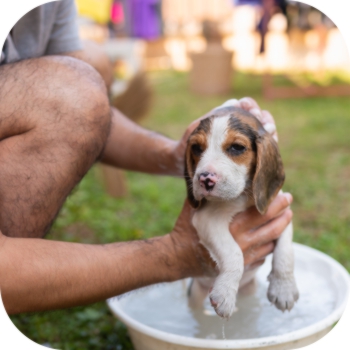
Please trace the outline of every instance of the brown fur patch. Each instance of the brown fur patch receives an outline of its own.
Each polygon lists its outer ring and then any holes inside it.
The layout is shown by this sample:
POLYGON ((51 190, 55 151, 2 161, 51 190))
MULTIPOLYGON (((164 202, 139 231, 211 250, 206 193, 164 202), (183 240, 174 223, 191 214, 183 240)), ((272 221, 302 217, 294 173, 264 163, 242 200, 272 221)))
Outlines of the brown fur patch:
POLYGON ((274 139, 266 131, 265 134, 258 137, 256 142, 257 148, 257 161, 255 174, 253 180, 253 194, 256 207, 261 214, 266 213, 268 206, 276 196, 283 185, 285 179, 285 175, 282 160, 278 148, 278 146, 274 139))
POLYGON ((197 128, 193 131, 188 140, 187 145, 185 156, 185 177, 187 189, 187 193, 190 204, 195 208, 197 208, 202 204, 194 198, 193 191, 193 177, 198 163, 200 159, 200 155, 198 152, 194 152, 193 147, 199 147, 202 153, 206 150, 207 146, 208 133, 210 132, 212 117, 207 118, 202 120, 197 128))
POLYGON ((247 136, 243 134, 238 131, 232 129, 227 132, 227 136, 225 141, 222 146, 223 152, 236 163, 240 165, 245 165, 249 172, 253 168, 255 168, 256 156, 256 152, 255 147, 252 147, 251 141, 247 136), (231 146, 236 144, 245 147, 245 151, 241 154, 235 155, 228 151, 231 146))
POLYGON ((206 134, 205 136, 203 132, 199 132, 199 133, 194 135, 190 138, 187 150, 188 154, 187 156, 188 162, 191 162, 187 165, 190 173, 192 177, 194 173, 201 156, 202 155, 193 151, 192 147, 198 147, 201 151, 202 154, 206 149, 207 147, 207 139, 206 134))

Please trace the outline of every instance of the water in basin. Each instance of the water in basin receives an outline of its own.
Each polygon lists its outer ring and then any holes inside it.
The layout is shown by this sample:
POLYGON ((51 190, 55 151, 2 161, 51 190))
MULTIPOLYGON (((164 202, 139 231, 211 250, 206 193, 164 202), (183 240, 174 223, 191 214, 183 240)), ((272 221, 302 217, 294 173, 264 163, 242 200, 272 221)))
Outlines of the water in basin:
POLYGON ((295 274, 300 296, 299 300, 292 310, 283 313, 275 308, 267 299, 266 295, 268 284, 267 279, 271 266, 271 257, 269 257, 263 266, 257 272, 257 291, 251 295, 239 295, 237 302, 238 309, 228 321, 224 321, 216 315, 210 305, 209 300, 206 301, 204 309, 194 311, 188 307, 186 294, 188 281, 180 281, 162 284, 138 290, 120 298, 121 308, 131 317, 144 324, 162 331, 184 336, 211 339, 223 339, 223 332, 226 339, 248 339, 280 335, 309 326, 325 318, 337 307, 338 293, 334 279, 337 278, 327 264, 319 259, 296 255, 295 274))

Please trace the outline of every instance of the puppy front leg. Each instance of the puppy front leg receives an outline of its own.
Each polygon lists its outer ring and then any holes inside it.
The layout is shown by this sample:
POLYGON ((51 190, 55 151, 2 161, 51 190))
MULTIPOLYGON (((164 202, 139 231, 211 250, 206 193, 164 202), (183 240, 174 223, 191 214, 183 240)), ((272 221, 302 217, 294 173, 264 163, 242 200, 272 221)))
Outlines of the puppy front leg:
MULTIPOLYGON (((216 312, 221 317, 227 319, 232 315, 236 308, 236 298, 239 287, 239 283, 242 277, 244 264, 242 251, 233 239, 231 235, 225 235, 233 241, 233 245, 228 239, 221 242, 228 245, 225 247, 230 247, 231 254, 224 254, 220 260, 216 258, 220 272, 215 281, 212 289, 210 293, 210 301, 216 312)), ((222 249, 222 246, 216 248, 222 249)))
POLYGON ((294 276, 294 260, 292 242, 293 230, 292 223, 290 223, 277 241, 273 255, 272 270, 268 278, 269 282, 270 282, 267 294, 269 301, 282 311, 291 310, 298 299, 299 295, 294 276))
POLYGON ((228 229, 229 219, 218 216, 202 215, 200 211, 194 214, 193 223, 198 233, 201 242, 208 250, 212 258, 217 264, 219 270, 219 274, 215 280, 213 287, 210 292, 210 299, 212 305, 219 316, 224 318, 228 318, 234 313, 236 302, 236 296, 239 286, 240 281, 242 277, 244 264, 243 254, 240 248, 233 238, 228 229))

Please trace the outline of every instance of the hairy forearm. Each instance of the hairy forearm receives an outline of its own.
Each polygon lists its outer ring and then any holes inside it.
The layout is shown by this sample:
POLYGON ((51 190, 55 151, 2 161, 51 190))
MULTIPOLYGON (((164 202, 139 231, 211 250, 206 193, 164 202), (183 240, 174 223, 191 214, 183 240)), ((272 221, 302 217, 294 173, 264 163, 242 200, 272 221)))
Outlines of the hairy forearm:
POLYGON ((11 314, 23 312, 39 311, 71 307, 96 302, 144 286, 159 282, 176 280, 182 277, 182 272, 177 261, 176 252, 172 247, 170 234, 162 237, 144 241, 139 241, 101 245, 91 245, 35 239, 12 238, 1 236, 0 245, 0 284, 2 298, 7 312, 11 314))
POLYGON ((101 161, 110 165, 125 169, 163 175, 173 175, 178 176, 182 175, 182 162, 174 158, 174 152, 177 142, 159 134, 145 129, 131 121, 114 108, 112 108, 112 121, 110 134, 104 151, 102 155, 101 161))

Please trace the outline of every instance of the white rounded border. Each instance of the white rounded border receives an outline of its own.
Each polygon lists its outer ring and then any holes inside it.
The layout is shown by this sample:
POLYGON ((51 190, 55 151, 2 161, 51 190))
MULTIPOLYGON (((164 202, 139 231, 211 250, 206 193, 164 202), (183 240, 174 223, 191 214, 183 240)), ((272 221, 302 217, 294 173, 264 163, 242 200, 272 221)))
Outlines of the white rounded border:
MULTIPOLYGON (((21 17, 32 9, 40 5, 52 1, 50 0, 14 0, 6 1, 0 2, 0 47, 2 48, 7 35, 13 26, 21 17)), ((350 1, 344 0, 303 0, 303 2, 317 8, 328 16, 337 26, 343 35, 350 54, 350 23, 349 19, 350 9, 350 1)), ((0 347, 7 350, 16 350, 20 349, 33 350, 37 350, 48 349, 45 347, 37 344, 26 337, 14 326, 7 314, 1 301, 0 306, 0 347)), ((320 340, 313 344, 303 348, 306 350, 327 350, 331 349, 346 350, 350 349, 350 304, 349 301, 343 315, 338 323, 330 333, 320 340)))

